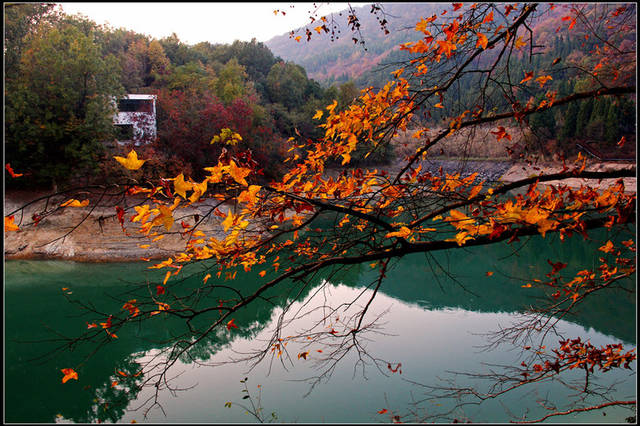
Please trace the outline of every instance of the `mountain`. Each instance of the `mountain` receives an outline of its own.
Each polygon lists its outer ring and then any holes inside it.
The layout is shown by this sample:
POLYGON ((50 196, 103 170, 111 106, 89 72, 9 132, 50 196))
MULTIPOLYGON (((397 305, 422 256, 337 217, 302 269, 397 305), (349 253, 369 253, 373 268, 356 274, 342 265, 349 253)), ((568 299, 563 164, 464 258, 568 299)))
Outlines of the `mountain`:
POLYGON ((353 9, 360 22, 360 34, 351 30, 348 24, 348 12, 346 11, 327 16, 329 30, 332 20, 337 24, 336 37, 332 42, 330 33, 319 34, 312 30, 319 25, 317 21, 307 26, 313 34, 310 41, 306 41, 305 28, 296 29, 294 36, 303 36, 298 42, 288 34, 275 37, 265 43, 274 54, 287 61, 291 61, 304 67, 309 77, 327 85, 336 82, 341 83, 350 79, 371 84, 371 71, 377 71, 383 77, 387 77, 391 69, 385 71, 385 65, 406 57, 407 53, 398 51, 397 46, 402 43, 419 39, 415 29, 415 23, 422 17, 428 17, 442 9, 443 5, 434 3, 383 3, 381 10, 373 13, 370 5, 353 9), (385 20, 389 34, 385 34, 380 22, 385 20))

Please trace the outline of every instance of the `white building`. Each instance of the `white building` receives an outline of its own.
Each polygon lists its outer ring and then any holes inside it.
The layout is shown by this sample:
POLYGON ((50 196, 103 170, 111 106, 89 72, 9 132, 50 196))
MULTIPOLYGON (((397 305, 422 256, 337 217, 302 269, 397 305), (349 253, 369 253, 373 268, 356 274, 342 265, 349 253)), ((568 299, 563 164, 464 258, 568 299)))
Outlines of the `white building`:
POLYGON ((129 94, 117 101, 117 113, 115 114, 113 122, 117 129, 117 142, 122 145, 132 143, 136 146, 152 142, 156 137, 156 95, 140 94, 129 94))

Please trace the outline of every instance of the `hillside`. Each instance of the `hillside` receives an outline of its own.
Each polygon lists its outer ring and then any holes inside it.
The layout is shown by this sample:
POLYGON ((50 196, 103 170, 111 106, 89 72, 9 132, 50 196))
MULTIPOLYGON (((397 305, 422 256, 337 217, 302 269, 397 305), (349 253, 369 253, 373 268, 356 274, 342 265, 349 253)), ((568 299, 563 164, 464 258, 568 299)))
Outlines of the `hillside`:
MULTIPOLYGON (((366 73, 392 60, 392 52, 402 43, 415 40, 416 34, 414 28, 416 20, 421 16, 430 16, 442 8, 443 4, 426 3, 422 4, 384 3, 382 12, 373 15, 369 6, 354 8, 360 22, 362 38, 365 42, 364 46, 354 42, 352 33, 347 23, 347 12, 331 16, 339 26, 340 33, 332 43, 330 34, 314 35, 308 43, 304 37, 298 43, 287 34, 275 37, 265 43, 274 54, 288 61, 292 61, 304 67, 309 77, 325 84, 336 82, 342 83, 350 79, 357 79, 366 73), (376 17, 387 20, 387 27, 389 34, 385 35, 376 17)), ((296 34, 304 34, 304 29, 298 29, 296 34)))

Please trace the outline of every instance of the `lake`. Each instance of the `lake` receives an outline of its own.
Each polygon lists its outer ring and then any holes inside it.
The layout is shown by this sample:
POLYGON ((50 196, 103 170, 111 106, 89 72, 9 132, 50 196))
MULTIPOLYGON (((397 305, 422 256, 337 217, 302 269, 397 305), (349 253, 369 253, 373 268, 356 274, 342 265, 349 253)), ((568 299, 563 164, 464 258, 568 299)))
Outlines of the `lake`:
MULTIPOLYGON (((5 261, 5 422, 157 422, 212 423, 257 421, 240 406, 259 401, 266 421, 293 422, 389 422, 394 414, 407 423, 452 408, 452 400, 425 400, 426 386, 447 385, 450 379, 458 386, 483 385, 482 381, 452 372, 486 373, 493 364, 519 366, 522 348, 503 345, 494 350, 483 350, 488 333, 513 324, 524 309, 543 295, 538 289, 522 288, 527 278, 542 278, 551 269, 546 260, 570 264, 560 275, 570 277, 578 270, 572 265, 598 266, 598 247, 609 238, 618 241, 630 238, 627 234, 608 235, 606 230, 593 231, 589 242, 577 236, 562 243, 553 235, 534 237, 512 245, 502 244, 405 257, 390 270, 364 321, 377 320, 376 327, 360 336, 365 353, 360 357, 353 351, 346 354, 329 374, 312 387, 308 379, 321 374, 319 362, 332 348, 293 342, 287 348, 291 358, 270 356, 250 370, 250 363, 228 362, 262 347, 271 336, 286 301, 299 290, 290 282, 280 292, 268 295, 271 301, 258 303, 234 316, 239 328, 212 335, 171 368, 172 385, 186 390, 159 392, 159 405, 144 412, 153 389, 135 390, 133 372, 164 348, 172 336, 184 332, 184 324, 162 315, 140 327, 132 325, 119 331, 117 339, 92 354, 93 346, 85 345, 59 351, 63 336, 74 336, 86 331, 86 323, 99 319, 76 309, 75 301, 93 301, 96 310, 117 313, 126 299, 142 291, 148 283, 162 281, 165 270, 147 270, 148 263, 89 264, 55 261, 5 261), (80 377, 62 385, 60 369, 72 366, 80 377), (396 371, 374 365, 373 359, 389 360, 396 371), (252 399, 244 399, 244 380, 252 399), (306 359, 295 356, 302 351, 310 352, 306 359), (129 373, 124 378, 117 371, 129 373), (455 276, 454 281, 443 269, 455 276)), ((558 334, 591 342, 596 346, 622 342, 626 351, 636 346, 636 292, 608 291, 585 301, 576 315, 559 321, 558 334)), ((359 306, 365 305, 372 290, 364 288, 376 278, 376 271, 365 263, 333 275, 318 276, 288 311, 306 313, 299 321, 285 325, 282 336, 311 327, 318 321, 323 328, 334 324, 321 321, 328 308, 339 309, 326 320, 340 322, 333 316, 349 316, 339 304, 357 298, 359 306)), ((546 397, 565 410, 567 398, 576 392, 556 383, 533 385, 495 400, 459 408, 449 418, 479 422, 507 422, 516 418, 538 418, 549 412, 536 401, 546 397)), ((632 370, 616 369, 589 379, 603 386, 619 381, 608 395, 612 399, 636 398, 636 361, 632 370)), ((557 422, 622 422, 633 413, 629 409, 611 408, 553 419, 557 422)), ((185 289, 201 284, 205 263, 182 270, 187 278, 178 284, 185 289)), ((258 281, 257 271, 239 275, 232 283, 236 289, 252 289, 258 281)), ((560 336, 553 335, 544 340, 548 347, 557 347, 560 336)), ((561 377, 579 380, 584 374, 571 372, 561 377)), ((635 276, 624 284, 635 290, 635 276)))

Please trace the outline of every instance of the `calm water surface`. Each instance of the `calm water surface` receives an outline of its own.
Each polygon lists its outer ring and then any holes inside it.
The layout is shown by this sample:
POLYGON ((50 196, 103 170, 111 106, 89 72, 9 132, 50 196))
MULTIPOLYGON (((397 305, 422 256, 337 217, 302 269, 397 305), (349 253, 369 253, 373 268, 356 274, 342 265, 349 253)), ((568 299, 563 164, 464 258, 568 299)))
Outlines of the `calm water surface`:
MULTIPOLYGON (((288 362, 267 359, 250 370, 248 363, 224 363, 258 348, 270 337, 283 305, 290 293, 275 294, 276 306, 264 303, 237 314, 238 330, 216 334, 191 354, 202 363, 219 365, 214 367, 181 360, 172 368, 173 385, 187 390, 159 395, 163 410, 155 408, 145 413, 139 408, 152 395, 150 389, 129 393, 127 379, 118 378, 116 371, 133 371, 164 347, 164 342, 182 326, 167 317, 148 322, 143 328, 131 327, 119 331, 119 338, 87 358, 91 348, 82 346, 58 352, 61 337, 79 335, 94 318, 84 315, 67 301, 61 287, 69 287, 71 301, 92 301, 99 310, 116 313, 131 290, 140 288, 136 284, 162 281, 165 271, 147 270, 148 263, 112 264, 87 264, 47 261, 5 261, 5 422, 131 422, 254 422, 238 404, 246 402, 240 381, 247 376, 249 392, 256 397, 261 390, 261 404, 268 420, 273 412, 281 422, 367 422, 390 421, 389 413, 405 415, 412 410, 420 416, 448 408, 449 402, 441 400, 416 402, 424 399, 424 385, 444 384, 439 379, 454 379, 457 385, 479 384, 449 372, 485 372, 490 368, 484 363, 519 365, 519 350, 506 346, 490 352, 480 350, 487 340, 483 334, 511 324, 526 305, 534 304, 539 292, 521 287, 527 277, 543 277, 550 270, 547 260, 597 265, 597 249, 607 238, 628 239, 629 235, 608 235, 600 231, 589 243, 575 237, 564 243, 536 236, 521 246, 500 245, 439 253, 433 257, 415 255, 402 259, 389 274, 365 319, 379 318, 379 334, 362 335, 366 349, 370 356, 402 364, 402 374, 379 370, 370 363, 363 368, 354 352, 347 355, 336 367, 332 375, 312 389, 306 379, 317 375, 321 346, 305 347, 292 343, 288 348, 293 358, 288 362), (61 385, 61 368, 74 366, 80 378, 61 385), (438 264, 456 276, 456 283, 438 268, 438 264), (309 349, 309 359, 297 359, 296 354, 309 349), (376 413, 387 408, 386 415, 376 413)), ((590 340, 595 346, 621 342, 629 349, 636 346, 636 316, 635 293, 609 292, 585 303, 577 315, 559 323, 560 334, 590 340)), ((369 265, 360 265, 331 278, 320 295, 314 291, 325 281, 322 277, 302 294, 305 303, 296 303, 291 310, 301 309, 310 315, 285 327, 283 335, 295 333, 321 317, 312 308, 328 301, 333 306, 361 295, 357 303, 364 305, 371 293, 362 289, 376 277, 369 265)), ((540 417, 548 412, 535 401, 547 396, 554 401, 565 402, 570 390, 555 383, 507 395, 499 401, 488 401, 479 406, 467 406, 455 414, 461 419, 469 418, 476 422, 507 422, 515 416, 540 417)), ((631 370, 613 371, 596 378, 601 385, 620 380, 610 398, 636 398, 636 362, 631 370)), ((622 422, 631 414, 628 410, 609 409, 601 411, 556 419, 565 422, 622 422)), ((258 281, 257 275, 239 275, 233 285, 248 292, 258 281)), ((203 265, 194 265, 193 276, 181 284, 186 287, 202 283, 203 265)), ((551 336, 546 343, 555 347, 560 337, 551 336)), ((626 284, 635 288, 635 277, 626 284)), ((564 276, 576 271, 568 267, 564 276)))

